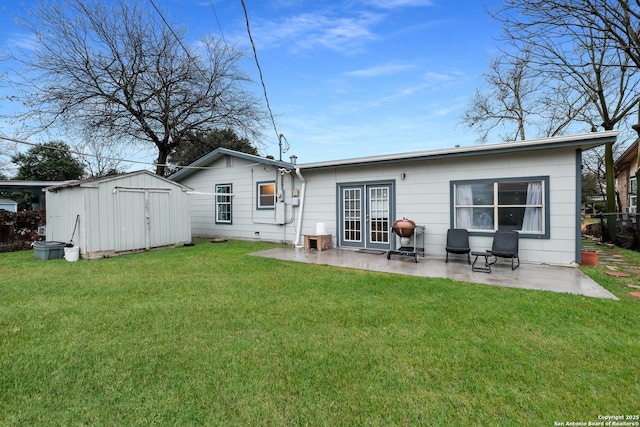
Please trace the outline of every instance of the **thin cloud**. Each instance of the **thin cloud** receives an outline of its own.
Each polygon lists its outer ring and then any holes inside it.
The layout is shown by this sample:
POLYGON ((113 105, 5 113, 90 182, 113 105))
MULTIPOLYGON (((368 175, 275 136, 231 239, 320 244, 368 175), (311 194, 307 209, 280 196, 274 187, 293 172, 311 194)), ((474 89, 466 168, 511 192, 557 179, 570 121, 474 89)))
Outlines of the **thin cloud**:
POLYGON ((254 33, 262 48, 269 48, 285 46, 295 51, 312 49, 321 47, 341 53, 348 54, 361 47, 365 42, 377 39, 377 35, 372 31, 372 27, 382 19, 380 15, 372 13, 360 13, 351 17, 335 17, 322 13, 306 13, 290 17, 280 22, 273 21, 269 22, 265 21, 258 22, 254 33))
POLYGON ((432 84, 436 84, 447 83, 452 82, 458 80, 462 73, 457 72, 453 72, 450 74, 439 73, 433 72, 428 72, 424 74, 424 79, 427 83, 432 84))
POLYGON ((397 64, 389 63, 375 66, 365 69, 352 71, 344 74, 348 76, 361 77, 374 77, 391 75, 406 71, 415 67, 409 64, 397 64))
POLYGON ((378 8, 387 9, 393 9, 403 7, 418 7, 433 6, 434 2, 431 0, 374 0, 366 3, 373 6, 378 8))
POLYGON ((9 35, 6 45, 10 48, 16 48, 24 50, 33 50, 36 45, 36 41, 35 36, 30 34, 18 33, 14 33, 9 35))
POLYGON ((393 93, 389 95, 381 97, 369 103, 368 106, 373 107, 378 107, 385 104, 391 103, 395 103, 399 101, 416 95, 422 93, 433 90, 436 88, 442 88, 448 85, 458 82, 463 75, 458 72, 451 72, 450 74, 431 72, 431 71, 423 74, 422 81, 412 85, 408 85, 398 89, 393 93))

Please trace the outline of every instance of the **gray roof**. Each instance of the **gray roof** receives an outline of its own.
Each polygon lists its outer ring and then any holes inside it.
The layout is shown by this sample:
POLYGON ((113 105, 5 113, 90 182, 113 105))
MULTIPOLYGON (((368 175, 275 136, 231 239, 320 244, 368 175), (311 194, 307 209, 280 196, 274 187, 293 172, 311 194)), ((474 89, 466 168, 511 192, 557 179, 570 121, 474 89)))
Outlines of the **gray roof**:
POLYGON ((567 147, 586 150, 615 141, 619 131, 606 131, 582 134, 521 141, 515 141, 442 149, 391 154, 320 162, 300 164, 300 170, 340 167, 408 161, 458 157, 480 156, 516 152, 525 152, 567 147))
POLYGON ((173 181, 179 181, 202 169, 206 168, 219 159, 227 155, 228 155, 243 159, 260 164, 264 164, 276 167, 277 168, 292 169, 295 167, 292 163, 280 161, 271 158, 258 156, 240 152, 224 148, 217 148, 216 150, 202 157, 191 164, 170 176, 169 179, 173 181))
POLYGON ((194 162, 190 165, 170 176, 170 180, 178 181, 189 176, 201 169, 205 169, 217 160, 227 155, 241 158, 258 163, 270 165, 278 168, 293 169, 297 167, 303 170, 355 166, 423 160, 431 160, 441 158, 480 156, 516 152, 527 152, 567 147, 585 150, 597 147, 616 140, 619 131, 606 131, 555 137, 521 141, 515 141, 431 150, 389 154, 383 155, 308 163, 297 165, 268 158, 247 154, 224 148, 219 148, 194 162))
POLYGON ((10 191, 39 190, 44 191, 45 188, 50 186, 61 185, 69 183, 74 181, 38 181, 16 180, 4 180, 0 182, 0 191, 10 191))

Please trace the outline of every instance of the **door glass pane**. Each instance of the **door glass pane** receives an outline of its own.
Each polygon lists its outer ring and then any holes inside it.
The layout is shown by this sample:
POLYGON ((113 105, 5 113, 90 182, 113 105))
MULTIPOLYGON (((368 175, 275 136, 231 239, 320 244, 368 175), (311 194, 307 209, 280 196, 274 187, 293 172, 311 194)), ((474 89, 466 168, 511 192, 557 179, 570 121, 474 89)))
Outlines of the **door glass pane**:
POLYGON ((361 205, 361 189, 357 188, 343 189, 343 217, 344 221, 343 232, 343 240, 351 242, 361 242, 361 222, 362 212, 360 207, 361 205))
POLYGON ((370 239, 372 243, 389 243, 389 191, 388 187, 373 187, 369 189, 369 207, 370 229, 370 239))

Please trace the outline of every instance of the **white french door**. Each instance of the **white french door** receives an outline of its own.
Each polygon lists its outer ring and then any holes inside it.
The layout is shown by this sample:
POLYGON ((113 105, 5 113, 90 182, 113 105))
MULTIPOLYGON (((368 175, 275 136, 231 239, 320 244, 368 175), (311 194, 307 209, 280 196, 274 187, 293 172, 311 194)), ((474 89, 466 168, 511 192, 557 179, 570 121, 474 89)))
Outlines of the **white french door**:
POLYGON ((390 249, 393 193, 393 183, 364 183, 362 184, 345 184, 339 186, 340 199, 339 210, 340 237, 339 242, 340 246, 348 246, 365 248, 390 249))

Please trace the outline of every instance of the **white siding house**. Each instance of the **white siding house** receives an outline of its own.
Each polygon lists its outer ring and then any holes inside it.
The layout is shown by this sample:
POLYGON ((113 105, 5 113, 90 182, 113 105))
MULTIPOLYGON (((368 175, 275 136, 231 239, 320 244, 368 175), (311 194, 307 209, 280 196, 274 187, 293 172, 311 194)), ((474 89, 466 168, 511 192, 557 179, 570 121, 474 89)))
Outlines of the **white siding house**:
POLYGON ((257 238, 302 246, 304 235, 314 235, 320 223, 333 237, 333 246, 359 248, 396 249, 398 243, 390 228, 396 219, 408 218, 425 227, 426 254, 444 256, 447 230, 452 227, 469 229, 472 250, 490 249, 494 232, 499 229, 518 230, 520 235, 520 259, 525 262, 569 265, 580 261, 581 152, 615 140, 618 133, 612 131, 534 140, 303 164, 297 165, 220 149, 193 163, 194 168, 183 169, 170 178, 205 194, 192 198, 192 227, 196 235, 251 239, 257 238))
POLYGON ((64 185, 47 187, 47 240, 65 242, 73 241, 75 245, 80 247, 80 257, 87 259, 93 259, 133 251, 168 246, 180 246, 191 241, 191 217, 187 191, 187 187, 145 171, 140 171, 121 175, 92 180, 76 181, 64 185))
POLYGON ((192 169, 184 169, 169 178, 196 190, 191 195, 191 225, 194 236, 201 237, 220 236, 234 238, 253 238, 271 241, 290 241, 296 209, 292 205, 292 193, 294 181, 291 164, 267 158, 245 154, 225 149, 218 149, 194 163, 192 169), (197 167, 206 163, 206 170, 197 167))
POLYGON ((1 200, 0 198, 0 209, 2 209, 11 212, 17 212, 17 209, 18 203, 13 200, 9 199, 6 199, 2 198, 1 200))

